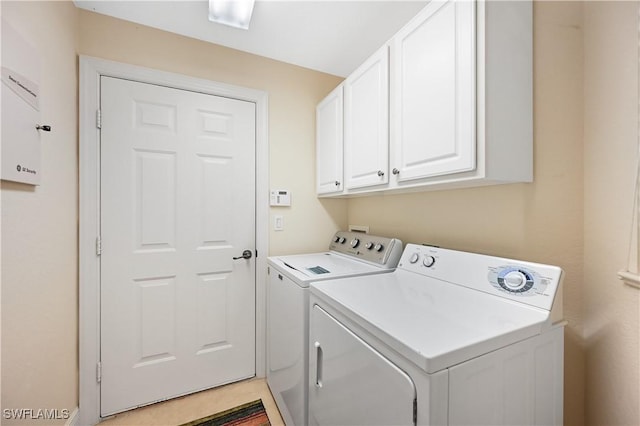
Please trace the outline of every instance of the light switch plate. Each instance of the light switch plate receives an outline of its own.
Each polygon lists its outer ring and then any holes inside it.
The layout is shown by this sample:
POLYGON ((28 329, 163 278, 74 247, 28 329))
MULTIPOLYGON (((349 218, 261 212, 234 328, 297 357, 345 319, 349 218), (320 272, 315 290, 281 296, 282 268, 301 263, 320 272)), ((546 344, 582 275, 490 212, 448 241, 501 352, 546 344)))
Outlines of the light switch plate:
POLYGON ((283 231, 284 229, 284 220, 282 215, 275 215, 274 218, 274 230, 277 231, 283 231))

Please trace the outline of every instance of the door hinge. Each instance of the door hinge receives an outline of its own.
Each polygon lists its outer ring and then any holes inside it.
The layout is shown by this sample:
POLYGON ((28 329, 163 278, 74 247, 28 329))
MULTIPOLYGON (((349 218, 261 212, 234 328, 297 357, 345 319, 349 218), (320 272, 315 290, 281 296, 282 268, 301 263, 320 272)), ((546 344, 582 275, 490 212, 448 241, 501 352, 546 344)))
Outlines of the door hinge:
POLYGON ((102 118, 101 111, 99 108, 96 112, 96 127, 99 129, 101 129, 102 125, 102 118))
POLYGON ((102 382, 101 381, 102 375, 102 369, 101 362, 98 362, 96 368, 96 378, 98 383, 102 382))
POLYGON ((102 247, 101 236, 97 236, 96 239, 96 255, 99 256, 101 255, 102 251, 102 247))
POLYGON ((417 425, 417 398, 414 398, 413 403, 413 424, 416 425, 417 425))

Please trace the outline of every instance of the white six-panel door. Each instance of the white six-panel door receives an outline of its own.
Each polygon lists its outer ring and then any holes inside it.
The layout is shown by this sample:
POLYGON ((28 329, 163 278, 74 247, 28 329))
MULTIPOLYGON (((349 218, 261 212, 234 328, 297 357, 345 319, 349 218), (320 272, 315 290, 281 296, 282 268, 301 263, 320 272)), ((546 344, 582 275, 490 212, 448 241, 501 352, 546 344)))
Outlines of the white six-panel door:
POLYGON ((255 258, 233 260, 245 250, 255 251, 255 103, 248 102, 102 76, 101 81, 102 128, 101 133, 101 415, 105 416, 119 411, 253 376, 255 372, 255 258))

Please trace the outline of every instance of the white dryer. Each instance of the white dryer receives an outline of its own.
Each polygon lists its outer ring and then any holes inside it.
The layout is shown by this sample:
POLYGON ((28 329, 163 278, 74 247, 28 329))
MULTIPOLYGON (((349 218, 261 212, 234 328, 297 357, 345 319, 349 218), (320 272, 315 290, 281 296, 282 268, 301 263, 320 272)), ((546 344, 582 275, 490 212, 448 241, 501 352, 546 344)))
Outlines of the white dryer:
POLYGON ((398 239, 353 232, 338 231, 331 239, 328 252, 268 257, 269 277, 267 291, 267 382, 285 422, 288 426, 306 426, 308 415, 308 362, 309 286, 312 282, 349 277, 380 274, 392 272, 396 266, 402 254, 402 242, 398 239))
POLYGON ((397 268, 392 274, 324 281, 312 284, 310 298, 309 425, 561 425, 563 420, 563 326, 551 324, 550 312, 563 272, 557 267, 413 244, 408 244, 397 268))

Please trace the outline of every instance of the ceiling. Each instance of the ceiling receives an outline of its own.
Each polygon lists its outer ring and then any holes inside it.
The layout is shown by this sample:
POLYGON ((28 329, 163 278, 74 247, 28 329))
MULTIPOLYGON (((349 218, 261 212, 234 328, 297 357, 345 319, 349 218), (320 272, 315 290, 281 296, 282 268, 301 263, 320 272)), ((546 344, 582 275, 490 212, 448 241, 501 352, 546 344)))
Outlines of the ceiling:
POLYGON ((359 0, 256 0, 249 31, 210 22, 208 18, 208 0, 145 0, 141 1, 119 0, 73 0, 77 7, 175 33, 338 76, 345 77, 374 52, 418 12, 429 1, 411 0, 407 1, 359 0))

